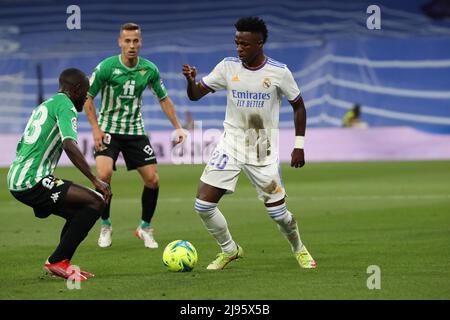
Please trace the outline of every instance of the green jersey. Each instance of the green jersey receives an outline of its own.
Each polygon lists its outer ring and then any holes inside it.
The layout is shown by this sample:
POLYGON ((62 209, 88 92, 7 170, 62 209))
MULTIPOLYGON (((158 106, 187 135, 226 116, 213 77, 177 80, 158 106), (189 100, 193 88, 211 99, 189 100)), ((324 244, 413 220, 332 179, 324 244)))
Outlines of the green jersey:
POLYGON ((58 93, 38 106, 33 112, 29 120, 16 149, 16 157, 9 170, 7 181, 9 189, 15 191, 21 191, 32 188, 35 185, 44 177, 53 173, 62 153, 62 140, 69 139, 77 140, 77 121, 78 113, 72 101, 63 93, 58 93))
POLYGON ((94 97, 101 91, 101 104, 98 121, 100 127, 104 132, 116 134, 133 135, 145 135, 145 130, 141 112, 142 98, 143 92, 147 86, 151 89, 154 95, 160 100, 164 99, 168 95, 161 79, 159 71, 155 64, 143 58, 139 58, 135 67, 130 68, 123 64, 120 55, 110 57, 102 61, 95 69, 90 80, 91 85, 87 95, 94 97))

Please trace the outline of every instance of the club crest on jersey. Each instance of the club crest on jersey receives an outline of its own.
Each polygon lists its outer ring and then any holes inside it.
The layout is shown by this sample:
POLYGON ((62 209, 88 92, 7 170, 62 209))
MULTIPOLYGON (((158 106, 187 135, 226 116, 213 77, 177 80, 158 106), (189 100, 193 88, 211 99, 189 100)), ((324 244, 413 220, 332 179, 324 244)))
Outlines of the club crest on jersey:
POLYGON ((140 76, 144 76, 145 75, 147 71, 145 69, 141 69, 140 71, 139 69, 139 73, 142 75, 140 76))
POLYGON ((239 82, 240 80, 238 76, 236 75, 234 75, 231 80, 233 82, 239 82))
POLYGON ((264 78, 263 83, 263 87, 266 89, 270 88, 271 84, 271 82, 269 78, 264 78))

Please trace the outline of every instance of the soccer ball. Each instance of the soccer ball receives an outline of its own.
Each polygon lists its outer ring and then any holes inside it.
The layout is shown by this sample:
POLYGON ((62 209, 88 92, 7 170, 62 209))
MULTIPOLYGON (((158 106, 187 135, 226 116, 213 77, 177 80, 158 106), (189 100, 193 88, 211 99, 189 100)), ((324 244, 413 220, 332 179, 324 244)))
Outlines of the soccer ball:
POLYGON ((171 271, 176 272, 187 272, 192 271, 198 260, 197 252, 195 248, 192 244, 187 241, 183 240, 176 240, 169 243, 166 247, 163 253, 163 262, 166 267, 171 271))

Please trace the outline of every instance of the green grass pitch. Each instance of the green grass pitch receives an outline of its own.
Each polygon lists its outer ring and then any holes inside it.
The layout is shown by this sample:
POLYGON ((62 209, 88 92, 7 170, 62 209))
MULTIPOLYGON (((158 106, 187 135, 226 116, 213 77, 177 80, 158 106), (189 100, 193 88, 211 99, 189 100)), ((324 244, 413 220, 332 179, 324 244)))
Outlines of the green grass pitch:
MULTIPOLYGON (((313 163, 297 170, 284 165, 282 169, 284 183, 288 194, 288 207, 296 216, 299 222, 302 239, 318 263, 316 271, 300 269, 288 245, 271 220, 246 177, 242 174, 235 194, 224 197, 219 207, 227 218, 233 237, 245 249, 245 258, 230 264, 227 269, 219 272, 206 271, 205 266, 218 254, 219 248, 204 228, 193 208, 197 185, 203 166, 158 166, 161 180, 160 196, 153 224, 160 248, 154 250, 146 249, 133 233, 140 219, 141 182, 136 172, 127 172, 123 166, 113 176, 112 220, 114 229, 112 247, 105 249, 97 248, 98 223, 79 248, 72 262, 97 275, 93 280, 81 283, 81 289, 69 290, 63 280, 48 278, 40 268, 57 243, 64 220, 54 216, 41 220, 34 217, 31 209, 14 200, 6 188, 6 169, 0 169, 0 178, 3 183, 0 189, 0 299, 265 299, 269 300, 330 299, 450 299, 450 162, 423 162, 313 163), (162 253, 165 245, 176 238, 192 242, 199 253, 199 263, 191 273, 170 273, 162 265, 162 253), (367 268, 372 265, 379 266, 381 271, 381 289, 368 290, 367 285, 367 268)), ((54 173, 59 177, 87 185, 88 181, 74 168, 60 168, 54 173)))

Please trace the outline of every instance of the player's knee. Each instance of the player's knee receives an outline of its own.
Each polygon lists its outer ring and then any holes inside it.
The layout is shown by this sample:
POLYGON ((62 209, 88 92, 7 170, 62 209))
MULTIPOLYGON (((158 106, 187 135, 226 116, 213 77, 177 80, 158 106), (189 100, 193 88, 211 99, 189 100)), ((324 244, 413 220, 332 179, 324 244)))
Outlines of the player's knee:
POLYGON ((100 180, 109 184, 111 183, 112 173, 112 171, 98 171, 97 175, 100 180))
POLYGON ((97 192, 94 193, 96 194, 93 194, 92 198, 88 206, 93 209, 98 213, 98 217, 102 214, 104 209, 105 209, 106 205, 101 194, 97 192))
POLYGON ((205 218, 210 216, 213 215, 217 207, 217 203, 213 203, 205 201, 198 199, 196 199, 194 207, 195 211, 201 216, 205 218))
POLYGON ((157 173, 154 174, 150 176, 145 178, 144 180, 144 184, 147 188, 156 189, 159 187, 159 177, 157 173))

